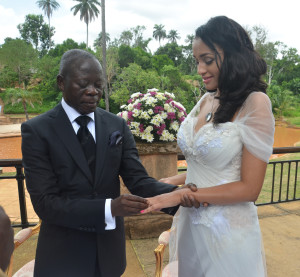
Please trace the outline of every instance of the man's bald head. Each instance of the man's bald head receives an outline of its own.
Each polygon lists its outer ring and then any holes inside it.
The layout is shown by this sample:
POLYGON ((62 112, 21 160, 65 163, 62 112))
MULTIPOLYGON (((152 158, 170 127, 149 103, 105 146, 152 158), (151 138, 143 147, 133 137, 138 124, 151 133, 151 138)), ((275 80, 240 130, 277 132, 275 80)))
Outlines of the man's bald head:
POLYGON ((84 50, 80 49, 73 49, 64 53, 61 59, 59 73, 59 75, 65 76, 71 71, 79 65, 77 64, 83 61, 81 60, 93 60, 100 64, 101 71, 102 69, 101 65, 100 63, 96 57, 90 53, 84 50))

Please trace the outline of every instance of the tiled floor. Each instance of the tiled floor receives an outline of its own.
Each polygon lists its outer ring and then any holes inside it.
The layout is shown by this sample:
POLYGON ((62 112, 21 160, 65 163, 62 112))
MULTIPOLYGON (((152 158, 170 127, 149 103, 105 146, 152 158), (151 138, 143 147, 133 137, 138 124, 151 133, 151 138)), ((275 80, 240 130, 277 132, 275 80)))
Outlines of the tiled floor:
MULTIPOLYGON (((17 181, 13 179, 3 179, 5 180, 0 180, 0 205, 3 206, 6 212, 9 216, 12 222, 12 223, 21 221, 18 196, 17 181)), ((38 217, 35 213, 32 206, 29 195, 26 189, 25 195, 27 210, 28 221, 31 222, 38 222, 38 217)))

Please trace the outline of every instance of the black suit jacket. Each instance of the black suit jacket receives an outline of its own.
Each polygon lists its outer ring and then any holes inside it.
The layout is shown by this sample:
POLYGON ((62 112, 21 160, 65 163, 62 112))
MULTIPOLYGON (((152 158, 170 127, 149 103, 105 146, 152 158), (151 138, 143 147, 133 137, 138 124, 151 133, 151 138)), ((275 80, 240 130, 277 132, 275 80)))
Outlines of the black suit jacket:
POLYGON ((120 195, 120 187, 119 174, 123 179, 125 184, 132 193, 140 196, 147 197, 171 191, 175 186, 160 183, 148 176, 139 159, 132 134, 122 118, 98 108, 95 112, 96 144, 96 162, 95 179, 91 174, 82 149, 72 126, 60 103, 53 109, 22 124, 21 128, 23 161, 26 179, 26 183, 35 211, 42 221, 37 248, 35 271, 35 276, 40 277, 86 277, 93 276, 95 270, 96 258, 99 262, 101 274, 105 277, 120 276, 124 272, 126 264, 124 226, 122 217, 116 217, 116 230, 105 230, 105 199, 110 198, 114 199, 120 195), (123 143, 119 145, 109 145, 111 134, 117 130, 123 135, 123 143))

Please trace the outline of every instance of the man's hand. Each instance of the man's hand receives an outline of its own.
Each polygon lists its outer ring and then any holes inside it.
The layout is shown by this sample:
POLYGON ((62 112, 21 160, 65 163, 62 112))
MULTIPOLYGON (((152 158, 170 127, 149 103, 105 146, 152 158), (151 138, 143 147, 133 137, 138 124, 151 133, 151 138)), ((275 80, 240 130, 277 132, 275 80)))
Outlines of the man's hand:
MULTIPOLYGON (((181 201, 180 205, 184 207, 192 207, 199 208, 201 204, 201 203, 196 200, 192 195, 185 194, 181 197, 181 201)), ((187 188, 189 188, 192 192, 196 192, 197 191, 197 187, 195 184, 191 183, 188 184, 179 186, 179 187, 174 190, 177 190, 187 188)), ((203 205, 205 207, 209 206, 208 205, 208 203, 204 202, 203 205)))
POLYGON ((2 207, 0 205, 0 268, 4 271, 6 270, 9 264, 10 258, 12 253, 14 249, 14 232, 11 226, 11 223, 9 218, 2 207))
POLYGON ((141 197, 133 195, 125 194, 111 201, 111 208, 112 216, 128 216, 137 214, 141 212, 141 210, 145 210, 148 206, 148 204, 147 200, 141 197))

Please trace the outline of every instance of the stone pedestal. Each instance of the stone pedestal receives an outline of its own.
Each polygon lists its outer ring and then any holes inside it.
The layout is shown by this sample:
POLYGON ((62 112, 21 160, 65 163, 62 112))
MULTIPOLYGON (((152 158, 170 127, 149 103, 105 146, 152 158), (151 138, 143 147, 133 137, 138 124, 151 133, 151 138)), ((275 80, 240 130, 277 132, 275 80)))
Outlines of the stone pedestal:
MULTIPOLYGON (((177 166, 178 147, 176 142, 169 142, 165 143, 137 143, 137 147, 141 161, 150 176, 158 180, 162 178, 175 175, 178 173, 177 166)), ((164 231, 170 228, 172 223, 172 216, 159 212, 153 212, 145 215, 141 214, 124 218, 125 225, 126 237, 130 239, 137 239, 157 237, 164 231)), ((129 192, 121 180, 121 194, 130 193, 129 192)))
MULTIPOLYGON (((177 166, 178 156, 179 149, 176 142, 158 142, 154 143, 136 143, 137 149, 138 150, 140 159, 146 170, 149 175, 150 176, 158 180, 160 179, 178 174, 178 170, 177 166)), ((128 193, 130 192, 127 189, 121 180, 121 194, 128 193)))
POLYGON ((124 218, 125 230, 126 239, 145 239, 158 237, 162 232, 167 230, 171 228, 173 216, 159 212, 152 212, 144 215, 137 215, 126 217, 124 218))
POLYGON ((166 177, 172 176, 177 174, 177 157, 178 149, 177 142, 158 142, 154 143, 137 143, 137 148, 142 162, 147 171, 150 176, 156 179, 160 179, 166 177))

